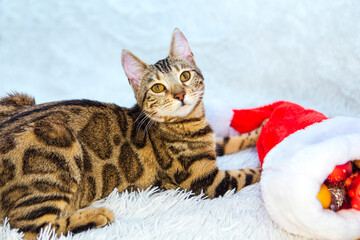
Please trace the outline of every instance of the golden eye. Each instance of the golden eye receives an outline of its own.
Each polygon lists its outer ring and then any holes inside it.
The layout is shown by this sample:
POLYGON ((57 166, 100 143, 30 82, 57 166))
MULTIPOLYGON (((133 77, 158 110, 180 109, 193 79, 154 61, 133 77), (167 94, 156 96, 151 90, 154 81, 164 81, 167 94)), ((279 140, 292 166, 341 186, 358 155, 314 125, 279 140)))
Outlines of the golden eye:
POLYGON ((185 82, 189 80, 191 75, 190 76, 190 72, 188 71, 184 71, 180 76, 180 80, 183 82, 185 82))
POLYGON ((153 92, 158 93, 163 92, 165 90, 165 86, 162 84, 154 84, 151 89, 152 89, 153 92))

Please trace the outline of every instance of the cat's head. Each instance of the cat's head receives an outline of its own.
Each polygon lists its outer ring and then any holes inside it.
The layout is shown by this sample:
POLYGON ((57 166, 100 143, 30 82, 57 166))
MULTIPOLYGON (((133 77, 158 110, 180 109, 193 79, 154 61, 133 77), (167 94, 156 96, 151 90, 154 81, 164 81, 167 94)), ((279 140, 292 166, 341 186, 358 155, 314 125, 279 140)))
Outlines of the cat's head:
POLYGON ((204 90, 203 77, 198 67, 196 66, 194 58, 186 38, 180 30, 175 29, 172 36, 169 54, 167 58, 159 61, 153 65, 148 65, 141 60, 128 50, 123 50, 122 55, 122 63, 125 73, 134 92, 138 104, 149 118, 158 122, 170 122, 179 119, 186 118, 201 103, 204 90))

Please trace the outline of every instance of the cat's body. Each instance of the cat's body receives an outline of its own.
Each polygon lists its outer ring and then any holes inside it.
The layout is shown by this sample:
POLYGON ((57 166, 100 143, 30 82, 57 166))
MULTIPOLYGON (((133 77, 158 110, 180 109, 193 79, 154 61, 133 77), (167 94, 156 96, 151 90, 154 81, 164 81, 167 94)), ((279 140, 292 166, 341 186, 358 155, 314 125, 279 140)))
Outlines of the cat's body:
MULTIPOLYGON (((51 223, 57 233, 80 232, 90 228, 101 227, 113 221, 114 215, 107 209, 89 209, 81 212, 77 211, 106 196, 116 187, 120 192, 129 189, 145 189, 151 186, 158 186, 164 189, 180 188, 190 190, 197 194, 202 191, 211 198, 223 195, 229 190, 234 188, 238 190, 259 180, 260 169, 250 169, 222 171, 217 168, 214 135, 210 126, 206 120, 202 102, 203 86, 203 78, 200 71, 196 66, 186 40, 180 31, 175 30, 169 57, 153 65, 146 65, 129 52, 123 53, 123 66, 135 93, 138 105, 130 109, 119 107, 115 105, 86 100, 75 100, 35 105, 33 99, 23 95, 12 95, 0 101, 0 219, 9 218, 11 226, 25 232, 25 238, 34 238, 41 228, 51 223), (185 45, 185 52, 178 51, 176 46, 185 45)), ((248 140, 241 148, 254 143, 259 133, 243 138, 248 140)), ((223 151, 225 142, 219 139, 219 146, 223 151)))

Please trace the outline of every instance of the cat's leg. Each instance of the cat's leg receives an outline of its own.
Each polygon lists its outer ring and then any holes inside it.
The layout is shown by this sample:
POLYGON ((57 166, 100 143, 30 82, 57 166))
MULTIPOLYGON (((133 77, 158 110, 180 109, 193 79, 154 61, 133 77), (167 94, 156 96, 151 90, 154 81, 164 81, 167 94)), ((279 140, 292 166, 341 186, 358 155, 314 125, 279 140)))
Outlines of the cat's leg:
POLYGON ((228 190, 235 189, 236 192, 240 190, 246 186, 259 182, 261 173, 261 168, 249 168, 237 170, 219 170, 216 164, 216 160, 205 159, 196 161, 192 164, 189 170, 192 174, 185 181, 180 184, 181 187, 188 190, 192 190, 195 194, 199 194, 203 192, 210 198, 218 197, 224 195, 228 190))
MULTIPOLYGON (((181 170, 179 169, 174 173, 169 172, 168 175, 173 175, 174 182, 184 189, 191 190, 196 194, 205 193, 208 197, 212 198, 224 195, 228 190, 235 189, 236 192, 249 185, 259 182, 261 174, 261 167, 255 168, 249 168, 234 170, 219 170, 217 166, 215 152, 206 152, 182 158, 186 160, 186 164, 182 163, 185 168, 181 170)), ((223 154, 229 154, 237 152, 251 146, 255 146, 262 129, 268 120, 266 119, 259 128, 256 129, 249 133, 238 136, 233 136, 225 141, 224 139, 218 138, 216 143, 217 149, 221 148, 223 154)))
MULTIPOLYGON (((80 205, 87 206, 97 199, 92 198, 89 200, 88 196, 91 195, 93 190, 85 183, 89 178, 85 179, 83 174, 85 166, 84 153, 80 144, 76 139, 71 138, 67 139, 64 136, 68 132, 60 125, 53 124, 51 130, 54 130, 52 137, 57 136, 62 136, 63 143, 68 140, 69 143, 64 147, 45 146, 39 142, 36 148, 32 146, 37 140, 32 133, 23 135, 18 138, 23 143, 18 145, 17 152, 24 152, 23 157, 18 160, 21 164, 18 168, 19 174, 14 176, 13 180, 7 183, 4 187, 0 187, 0 208, 9 219, 10 226, 24 232, 26 239, 35 239, 42 228, 50 224, 55 230, 57 234, 65 234, 69 231, 79 232, 84 231, 90 228, 99 228, 113 221, 114 217, 111 211, 103 208, 97 209, 89 209, 82 212, 76 212, 79 208, 81 200, 86 199, 80 205)), ((43 128, 41 134, 47 134, 46 129, 43 128)), ((18 154, 11 157, 18 157, 18 154)))
POLYGON ((111 223, 114 221, 114 217, 113 213, 109 210, 105 208, 96 208, 92 209, 87 209, 83 211, 75 212, 70 215, 57 219, 51 223, 55 230, 58 236, 61 234, 66 235, 68 232, 77 233, 91 229, 95 228, 99 228, 111 223))
POLYGON ((76 233, 92 228, 99 228, 113 221, 114 217, 111 211, 104 208, 89 209, 76 213, 73 200, 75 196, 78 186, 71 178, 66 179, 68 183, 56 180, 52 177, 47 178, 46 175, 40 178, 34 177, 26 179, 32 184, 28 185, 17 185, 8 187, 2 194, 3 205, 7 205, 7 211, 6 215, 10 218, 9 222, 12 228, 17 228, 25 234, 25 239, 35 239, 40 230, 50 224, 54 228, 57 235, 63 234, 66 235, 68 231, 76 233))
POLYGON ((14 227, 19 228, 19 231, 24 231, 24 239, 35 239, 42 228, 50 224, 55 230, 56 235, 59 236, 62 234, 66 236, 68 232, 77 233, 88 230, 94 228, 99 228, 104 226, 114 221, 114 216, 112 212, 105 208, 99 208, 89 209, 82 211, 73 213, 64 217, 59 217, 63 214, 61 211, 61 207, 55 205, 54 203, 53 206, 47 205, 43 205, 42 207, 35 209, 31 212, 23 217, 12 220, 10 218, 10 224, 14 227))
POLYGON ((35 239, 40 230, 47 225, 54 222, 61 214, 65 214, 73 209, 68 209, 73 195, 69 190, 65 184, 60 183, 49 178, 48 179, 44 173, 45 177, 42 179, 27 179, 31 184, 30 186, 26 185, 19 185, 11 186, 2 193, 3 199, 3 204, 7 204, 6 216, 9 217, 9 222, 12 228, 17 228, 20 232, 24 232, 25 239, 35 239), (53 189, 58 189, 60 188, 65 191, 58 191, 54 192, 53 189), (35 190, 37 188, 45 189, 43 191, 35 190))
POLYGON ((247 148, 256 146, 256 144, 262 129, 268 120, 266 119, 259 128, 257 128, 250 132, 239 135, 228 136, 224 137, 217 137, 216 140, 216 150, 217 156, 221 156, 231 154, 238 152, 247 148))

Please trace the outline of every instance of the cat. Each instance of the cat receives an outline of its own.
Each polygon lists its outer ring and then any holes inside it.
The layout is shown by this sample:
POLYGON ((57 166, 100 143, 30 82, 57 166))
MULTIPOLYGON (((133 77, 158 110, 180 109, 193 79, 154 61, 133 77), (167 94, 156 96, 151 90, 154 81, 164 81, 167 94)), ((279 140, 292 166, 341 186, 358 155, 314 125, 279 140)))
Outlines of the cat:
POLYGON ((216 148, 221 155, 238 151, 255 143, 260 131, 236 137, 234 141, 228 138, 219 138, 217 149, 213 131, 206 119, 202 100, 204 92, 204 78, 194 59, 187 40, 180 30, 175 29, 173 33, 168 57, 152 65, 145 63, 128 50, 122 51, 122 66, 134 92, 137 103, 133 108, 124 108, 116 105, 87 100, 70 100, 36 105, 34 99, 24 94, 12 94, 0 100, 0 219, 9 218, 10 226, 24 233, 25 239, 35 239, 42 228, 50 224, 57 234, 77 233, 93 228, 99 228, 111 223, 114 219, 113 213, 105 208, 90 208, 80 211, 95 201, 106 197, 116 188, 121 192, 128 189, 146 189, 153 185, 163 189, 185 189, 197 194, 203 193, 210 198, 221 196, 231 189, 238 191, 244 187, 259 181, 261 168, 234 170, 219 170, 216 163, 216 148))

